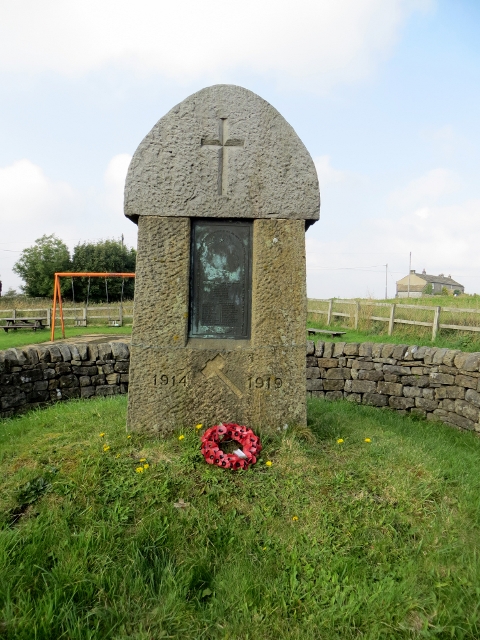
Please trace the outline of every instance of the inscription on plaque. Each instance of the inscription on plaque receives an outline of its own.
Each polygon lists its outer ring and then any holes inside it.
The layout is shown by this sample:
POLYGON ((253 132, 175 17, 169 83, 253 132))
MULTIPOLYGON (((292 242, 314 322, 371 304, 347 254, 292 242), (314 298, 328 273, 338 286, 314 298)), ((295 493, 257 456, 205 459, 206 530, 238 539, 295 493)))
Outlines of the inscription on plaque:
POLYGON ((250 334, 252 221, 192 220, 192 229, 190 301, 190 322, 189 337, 248 339, 250 334))

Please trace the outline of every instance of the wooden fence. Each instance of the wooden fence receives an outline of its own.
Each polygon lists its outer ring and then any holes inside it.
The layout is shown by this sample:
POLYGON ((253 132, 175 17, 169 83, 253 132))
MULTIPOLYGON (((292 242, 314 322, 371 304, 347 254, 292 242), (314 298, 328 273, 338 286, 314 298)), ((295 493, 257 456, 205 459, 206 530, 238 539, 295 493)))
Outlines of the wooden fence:
MULTIPOLYGON (((113 303, 108 305, 83 307, 74 307, 64 305, 63 310, 64 319, 67 326, 96 326, 100 325, 121 326, 131 324, 133 319, 133 304, 117 304, 113 303)), ((0 309, 0 327, 5 326, 5 318, 15 318, 36 317, 45 319, 44 324, 47 328, 51 326, 52 308, 23 309, 0 309)), ((57 308, 56 319, 60 319, 59 313, 57 308)))
MULTIPOLYGON (((467 325, 441 323, 441 314, 480 314, 480 309, 470 309, 450 307, 411 305, 394 303, 369 302, 363 304, 357 301, 333 299, 308 300, 308 314, 321 314, 326 316, 326 324, 331 325, 333 317, 347 318, 353 321, 353 328, 358 330, 360 317, 374 321, 388 323, 388 336, 393 334, 395 324, 413 325, 431 327, 432 331, 432 339, 434 341, 440 329, 480 332, 480 327, 475 324, 467 325), (397 310, 426 311, 433 314, 431 321, 424 321, 401 318, 397 317, 397 310), (387 314, 383 316, 362 313, 362 307, 375 307, 384 308, 387 314), (335 305, 349 305, 354 307, 351 313, 335 309, 335 305), (326 309, 311 308, 316 303, 326 303, 326 309)), ((480 317, 472 315, 472 320, 480 323, 480 317)))

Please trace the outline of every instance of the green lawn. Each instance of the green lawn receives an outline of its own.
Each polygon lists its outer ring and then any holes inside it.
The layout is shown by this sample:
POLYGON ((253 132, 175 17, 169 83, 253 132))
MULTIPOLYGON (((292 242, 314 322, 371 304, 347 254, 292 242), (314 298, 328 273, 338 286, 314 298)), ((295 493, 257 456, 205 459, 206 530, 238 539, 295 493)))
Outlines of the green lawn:
POLYGON ((159 638, 327 640, 413 638, 480 638, 480 548, 480 440, 471 433, 460 433, 451 428, 345 402, 330 403, 315 399, 309 405, 309 430, 293 429, 273 437, 263 435, 264 455, 250 471, 236 473, 206 466, 199 452, 199 439, 193 426, 166 440, 125 433, 126 397, 86 401, 74 401, 5 421, 0 426, 0 468, 3 480, 0 498, 0 637, 11 639, 155 639, 159 638), (189 504, 184 508, 174 507, 181 499, 189 504))
POLYGON ((307 323, 307 328, 314 328, 346 332, 343 336, 332 338, 327 335, 317 334, 313 339, 311 335, 307 339, 335 341, 356 342, 367 342, 401 344, 409 344, 423 346, 437 347, 461 350, 467 352, 480 352, 480 336, 476 333, 471 333, 466 336, 466 332, 460 332, 452 330, 442 330, 434 342, 428 337, 419 333, 415 334, 413 330, 403 330, 396 328, 394 334, 390 336, 384 331, 381 331, 377 328, 370 330, 356 330, 345 327, 339 324, 332 324, 328 326, 323 323, 309 320, 307 323))
MULTIPOLYGON (((25 345, 41 343, 41 342, 50 341, 50 329, 39 330, 35 331, 29 330, 21 330, 5 332, 0 327, 0 350, 15 347, 21 347, 25 345)), ((64 329, 67 338, 97 333, 102 334, 131 334, 131 326, 116 327, 102 326, 91 326, 87 327, 73 327, 64 329)), ((62 339, 61 331, 56 329, 56 339, 62 339)))

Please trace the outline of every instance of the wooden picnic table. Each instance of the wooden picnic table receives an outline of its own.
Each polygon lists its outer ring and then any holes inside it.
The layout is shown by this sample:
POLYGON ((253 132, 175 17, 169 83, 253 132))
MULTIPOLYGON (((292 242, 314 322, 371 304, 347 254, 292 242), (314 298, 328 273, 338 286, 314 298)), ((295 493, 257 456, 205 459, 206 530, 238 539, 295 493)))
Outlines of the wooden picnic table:
POLYGON ((322 334, 327 334, 333 337, 344 335, 345 335, 346 332, 331 330, 309 329, 307 329, 307 334, 309 335, 322 334))
POLYGON ((31 329, 34 331, 45 328, 44 322, 46 321, 46 317, 38 317, 30 318, 24 317, 22 318, 17 317, 13 318, 1 318, 7 323, 3 327, 4 331, 8 333, 9 330, 26 329, 31 329))

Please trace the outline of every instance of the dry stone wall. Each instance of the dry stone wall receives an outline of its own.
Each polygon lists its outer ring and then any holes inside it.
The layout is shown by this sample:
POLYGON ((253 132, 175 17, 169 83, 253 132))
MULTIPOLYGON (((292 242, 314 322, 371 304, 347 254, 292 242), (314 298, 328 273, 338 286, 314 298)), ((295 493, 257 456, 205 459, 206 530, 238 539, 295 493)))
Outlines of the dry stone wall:
POLYGON ((430 420, 437 420, 462 429, 480 431, 480 353, 466 353, 455 350, 404 345, 369 343, 319 342, 307 341, 307 395, 333 400, 344 398, 348 401, 379 407, 388 407, 400 412, 420 415, 430 420))
MULTIPOLYGON (((480 353, 466 353, 455 350, 390 344, 307 341, 306 382, 307 395, 333 400, 338 399, 420 415, 430 420, 437 420, 462 429, 480 431, 480 353)), ((77 344, 61 343, 0 351, 0 419, 54 402, 76 398, 87 398, 128 393, 130 354, 129 343, 120 341, 97 344, 77 344)))
POLYGON ((0 417, 5 418, 53 402, 75 398, 84 398, 115 395, 128 392, 130 354, 129 345, 120 341, 113 341, 109 343, 93 344, 79 344, 59 343, 46 346, 38 345, 22 349, 16 348, 0 351, 0 417))

